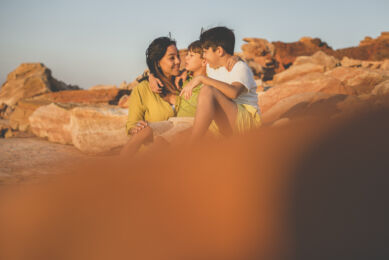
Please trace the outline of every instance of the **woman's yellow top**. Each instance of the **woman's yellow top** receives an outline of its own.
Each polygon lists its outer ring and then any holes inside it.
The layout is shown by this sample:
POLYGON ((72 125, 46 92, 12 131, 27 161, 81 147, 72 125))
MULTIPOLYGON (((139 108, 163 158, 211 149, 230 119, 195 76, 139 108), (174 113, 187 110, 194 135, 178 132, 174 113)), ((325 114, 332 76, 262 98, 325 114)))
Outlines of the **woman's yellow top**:
MULTIPOLYGON (((175 105, 173 106, 169 103, 160 97, 160 95, 151 91, 148 80, 144 80, 133 89, 130 96, 128 110, 129 108, 128 119, 126 124, 126 128, 128 135, 131 128, 135 126, 137 122, 142 120, 150 122, 154 122, 166 120, 171 117, 194 117, 196 112, 198 95, 201 87, 201 85, 193 89, 192 95, 189 100, 184 99, 183 97, 177 96, 175 105)), ((188 83, 190 81, 185 81, 184 85, 188 83)))

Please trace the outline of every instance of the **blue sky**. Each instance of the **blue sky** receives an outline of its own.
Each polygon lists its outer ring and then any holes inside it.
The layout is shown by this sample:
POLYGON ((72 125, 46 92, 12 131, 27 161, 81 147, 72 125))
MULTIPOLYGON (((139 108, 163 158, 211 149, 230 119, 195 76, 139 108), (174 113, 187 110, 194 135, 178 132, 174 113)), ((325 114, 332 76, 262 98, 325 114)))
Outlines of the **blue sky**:
POLYGON ((311 0, 290 1, 278 0, 267 1, 243 0, 229 2, 225 0, 165 1, 125 1, 113 0, 109 1, 55 0, 0 0, 0 85, 5 82, 7 74, 24 62, 42 62, 51 69, 54 77, 67 83, 86 88, 99 84, 111 84, 118 85, 125 80, 129 83, 146 68, 144 53, 148 45, 154 38, 171 34, 177 41, 179 48, 185 48, 189 43, 198 38, 201 27, 208 28, 222 24, 235 30, 237 43, 234 51, 240 51, 243 37, 256 37, 274 41, 293 42, 304 36, 319 37, 335 49, 358 45, 365 36, 378 37, 382 31, 389 31, 389 0, 372 0, 368 1, 356 0, 329 0, 325 1, 311 0))

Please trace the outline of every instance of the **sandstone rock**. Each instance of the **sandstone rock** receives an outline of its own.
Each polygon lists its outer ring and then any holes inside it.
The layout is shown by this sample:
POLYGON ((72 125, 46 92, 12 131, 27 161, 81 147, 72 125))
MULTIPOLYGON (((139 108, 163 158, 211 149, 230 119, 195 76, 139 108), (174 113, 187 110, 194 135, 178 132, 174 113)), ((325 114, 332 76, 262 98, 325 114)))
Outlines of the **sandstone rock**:
POLYGON ((388 59, 384 60, 384 61, 381 67, 382 70, 388 70, 389 72, 389 59, 388 59))
POLYGON ((334 56, 335 51, 324 42, 318 38, 302 37, 299 42, 285 43, 281 42, 277 41, 278 42, 272 42, 276 49, 277 61, 281 64, 286 68, 290 66, 294 62, 297 57, 302 56, 310 56, 319 51, 323 51, 329 55, 334 56))
POLYGON ((383 109, 389 109, 389 95, 361 95, 357 97, 355 96, 349 96, 343 101, 338 103, 337 106, 340 112, 332 118, 346 118, 353 117, 357 118, 364 114, 369 113, 373 113, 379 111, 383 109))
POLYGON ((9 137, 10 133, 12 134, 12 131, 11 126, 9 120, 1 119, 0 120, 0 138, 5 138, 9 137))
POLYGON ((4 135, 4 138, 10 138, 14 136, 14 134, 12 130, 13 129, 8 129, 4 135))
POLYGON ((86 90, 63 91, 44 94, 33 98, 33 100, 43 100, 48 101, 51 103, 67 103, 90 104, 107 104, 105 105, 111 104, 116 105, 121 97, 126 94, 128 94, 131 92, 128 90, 123 90, 115 88, 110 89, 86 90))
POLYGON ((14 107, 6 105, 7 104, 3 103, 1 104, 0 105, 0 120, 1 118, 5 119, 8 119, 10 115, 14 110, 14 107))
POLYGON ((51 103, 45 100, 20 100, 17 105, 15 109, 9 117, 10 122, 12 129, 22 131, 28 131, 30 126, 29 121, 29 116, 37 109, 42 106, 50 104, 51 103))
POLYGON ((364 38, 365 39, 361 41, 359 45, 360 46, 368 45, 373 43, 373 38, 369 36, 367 36, 364 38))
POLYGON ((248 43, 241 46, 242 50, 244 54, 245 59, 253 59, 259 56, 265 56, 267 55, 274 56, 275 52, 275 48, 273 44, 269 42, 265 39, 257 38, 245 38, 242 40, 248 43))
POLYGON ((353 88, 343 85, 340 80, 323 74, 324 73, 311 73, 304 76, 286 82, 281 84, 278 84, 264 92, 260 93, 258 96, 258 104, 260 108, 262 113, 264 113, 270 109, 274 105, 283 99, 294 95, 309 92, 321 92, 330 94, 334 94, 355 95, 357 94, 353 88))
POLYGON ((19 100, 39 95, 44 93, 63 90, 78 89, 78 87, 68 85, 55 79, 51 75, 51 71, 41 63, 23 63, 19 67, 9 74, 6 81, 3 85, 0 90, 0 104, 4 103, 10 106, 14 106, 19 100))
POLYGON ((371 93, 374 95, 385 95, 389 94, 389 80, 388 80, 381 82, 381 83, 374 87, 373 91, 371 93))
POLYGON ((129 95, 123 95, 120 99, 118 103, 118 106, 122 108, 128 108, 129 95))
POLYGON ((281 100, 264 113, 263 113, 261 118, 263 123, 267 124, 278 120, 282 118, 286 117, 290 119, 300 117, 314 117, 318 118, 323 117, 329 118, 328 117, 337 113, 338 111, 336 105, 339 102, 344 100, 347 96, 342 94, 331 94, 319 92, 307 92, 305 93, 297 94, 283 99, 281 100))
POLYGON ((264 39, 256 38, 244 38, 243 40, 248 43, 241 46, 243 53, 238 53, 236 54, 246 61, 249 66, 252 70, 255 77, 265 80, 271 80, 273 76, 276 72, 282 71, 284 68, 276 61, 275 57, 275 48, 273 44, 264 39))
POLYGON ((119 85, 119 89, 128 89, 128 85, 130 85, 125 81, 124 81, 119 85))
POLYGON ((365 38, 360 44, 359 46, 355 47, 345 48, 337 50, 335 56, 340 59, 346 56, 353 59, 369 61, 381 61, 389 58, 389 37, 387 36, 387 32, 383 32, 378 38, 374 39, 370 37, 365 38))
POLYGON ((389 70, 389 60, 381 61, 366 61, 353 59, 346 57, 344 57, 341 62, 341 65, 345 67, 359 67, 363 68, 374 69, 389 70))
POLYGON ((30 129, 35 136, 46 138, 52 142, 64 144, 72 144, 72 138, 70 128, 70 122, 71 110, 74 106, 67 105, 63 105, 51 103, 51 104, 45 106, 41 106, 33 112, 29 118, 30 125, 30 129))
MULTIPOLYGON (((319 38, 303 37, 297 42, 286 43, 278 41, 269 43, 266 39, 254 38, 247 38, 243 39, 248 43, 242 46, 242 53, 237 54, 245 60, 253 71, 255 76, 266 81, 273 79, 274 74, 279 73, 290 67, 295 62, 298 57, 305 56, 311 56, 318 52, 334 57, 331 62, 327 59, 319 61, 319 64, 325 65, 327 70, 333 68, 336 63, 334 59, 341 59, 345 57, 359 60, 370 61, 382 61, 389 58, 389 44, 388 33, 386 32, 381 34, 377 39, 367 38, 366 43, 361 46, 334 50, 319 38)), ((306 63, 307 58, 301 58, 296 64, 306 63)), ((368 63, 368 67, 375 66, 374 63, 368 63)), ((312 63, 312 59, 308 62, 312 63)), ((389 64, 385 66, 389 67, 389 64)))
POLYGON ((327 75, 335 78, 341 81, 344 86, 355 89, 358 95, 365 94, 369 94, 373 90, 375 86, 384 81, 389 79, 389 72, 377 70, 373 70, 362 68, 338 67, 334 69, 325 73, 327 75))
POLYGON ((339 63, 339 62, 335 57, 327 55, 327 54, 322 51, 317 51, 314 55, 310 56, 303 56, 297 57, 293 64, 293 66, 304 64, 308 63, 321 65, 324 66, 326 71, 335 68, 339 63))
POLYGON ((326 68, 322 65, 309 63, 303 63, 305 64, 295 65, 291 66, 290 68, 282 72, 275 75, 273 81, 274 83, 279 84, 308 74, 318 72, 324 72, 326 68))
POLYGON ((96 85, 91 87, 87 90, 106 90, 113 89, 117 89, 116 85, 96 85))
POLYGON ((93 154, 106 152, 116 147, 122 146, 129 140, 125 130, 125 126, 127 119, 127 109, 124 109, 111 106, 93 107, 90 106, 86 107, 76 107, 71 111, 70 128, 73 145, 83 152, 93 154))

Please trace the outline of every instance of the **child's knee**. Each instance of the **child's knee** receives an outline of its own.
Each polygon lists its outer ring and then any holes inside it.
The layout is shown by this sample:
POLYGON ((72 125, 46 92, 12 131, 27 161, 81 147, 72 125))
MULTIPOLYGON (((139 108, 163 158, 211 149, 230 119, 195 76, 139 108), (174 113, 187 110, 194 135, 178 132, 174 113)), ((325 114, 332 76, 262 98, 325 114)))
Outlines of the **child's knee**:
POLYGON ((211 93, 212 93, 212 87, 208 85, 205 85, 201 87, 199 95, 202 96, 200 95, 205 95, 211 93))

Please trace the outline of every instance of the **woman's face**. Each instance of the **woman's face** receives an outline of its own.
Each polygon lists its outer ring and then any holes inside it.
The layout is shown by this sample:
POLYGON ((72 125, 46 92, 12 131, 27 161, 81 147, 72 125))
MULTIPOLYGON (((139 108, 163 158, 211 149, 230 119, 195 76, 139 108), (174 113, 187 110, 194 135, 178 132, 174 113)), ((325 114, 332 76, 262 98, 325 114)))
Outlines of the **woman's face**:
POLYGON ((167 49, 166 53, 165 54, 159 62, 160 67, 165 76, 169 78, 172 76, 178 76, 179 74, 180 62, 180 58, 179 58, 177 49, 175 45, 170 45, 167 49))

